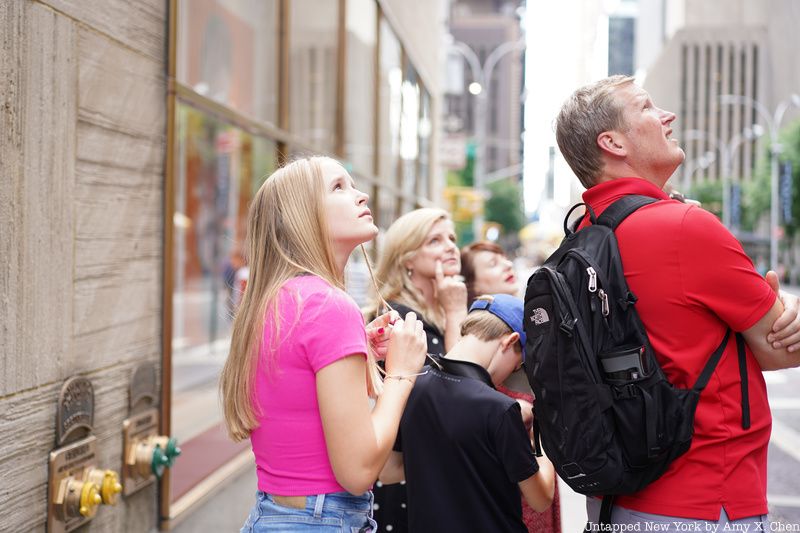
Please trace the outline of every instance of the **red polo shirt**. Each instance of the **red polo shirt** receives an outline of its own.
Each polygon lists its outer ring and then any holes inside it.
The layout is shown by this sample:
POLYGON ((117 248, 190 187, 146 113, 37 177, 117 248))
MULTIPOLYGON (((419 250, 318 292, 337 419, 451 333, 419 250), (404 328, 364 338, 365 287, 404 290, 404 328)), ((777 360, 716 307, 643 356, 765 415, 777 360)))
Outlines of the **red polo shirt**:
MULTIPOLYGON (((638 298, 637 308, 659 361, 671 383, 682 388, 691 388, 707 361, 721 341, 728 326, 740 332, 750 328, 771 309, 776 296, 745 254, 740 244, 718 219, 703 209, 672 200, 655 185, 641 178, 621 178, 600 184, 586 191, 582 198, 599 216, 606 207, 623 195, 640 194, 664 200, 641 208, 620 224, 616 232, 626 279, 632 291, 638 298)), ((765 384, 760 368, 751 351, 747 347, 747 364, 752 425, 749 430, 742 430, 740 380, 735 340, 731 338, 724 354, 698 404, 694 425, 695 432, 690 450, 674 462, 662 477, 634 495, 616 498, 615 503, 631 510, 678 517, 717 520, 722 506, 732 520, 766 513, 767 451, 771 428, 771 417, 765 384)))

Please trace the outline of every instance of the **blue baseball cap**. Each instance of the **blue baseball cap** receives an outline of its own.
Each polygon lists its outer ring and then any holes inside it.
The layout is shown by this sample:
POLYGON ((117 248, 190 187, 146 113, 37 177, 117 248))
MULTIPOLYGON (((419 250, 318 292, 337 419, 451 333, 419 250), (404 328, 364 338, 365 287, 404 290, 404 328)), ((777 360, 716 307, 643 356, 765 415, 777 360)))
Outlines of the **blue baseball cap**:
POLYGON ((525 351, 526 335, 523 327, 524 303, 521 299, 505 294, 481 295, 474 301, 470 307, 469 312, 477 310, 486 310, 499 318, 515 332, 519 334, 522 350, 523 362, 525 358, 525 351))

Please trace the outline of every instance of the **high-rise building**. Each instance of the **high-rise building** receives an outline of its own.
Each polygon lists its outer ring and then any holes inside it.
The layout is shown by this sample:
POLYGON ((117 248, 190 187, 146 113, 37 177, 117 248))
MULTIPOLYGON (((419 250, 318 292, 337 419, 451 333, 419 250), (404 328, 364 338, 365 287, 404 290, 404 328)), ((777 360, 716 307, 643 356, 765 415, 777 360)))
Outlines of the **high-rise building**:
MULTIPOLYGON (((643 29, 637 44, 637 68, 645 80, 644 85, 659 106, 677 112, 675 134, 681 141, 687 154, 686 162, 672 179, 685 188, 702 177, 721 179, 726 171, 734 180, 750 178, 768 135, 757 136, 762 132, 768 132, 768 125, 753 105, 725 103, 719 95, 732 94, 760 103, 771 115, 779 103, 790 98, 791 94, 800 92, 800 73, 795 52, 800 46, 800 3, 792 0, 767 0, 756 2, 745 0, 640 0, 640 23, 643 29)), ((791 108, 785 116, 784 125, 797 113, 791 108)))
MULTIPOLYGON (((491 77, 480 90, 485 91, 487 100, 484 145, 484 169, 487 174, 519 165, 521 160, 522 143, 521 138, 522 124, 523 51, 521 46, 509 49, 500 56, 496 55, 491 77)), ((455 42, 464 44, 474 56, 481 68, 487 67, 487 60, 499 47, 511 45, 520 41, 522 37, 518 10, 523 2, 494 0, 459 0, 451 3, 449 30, 455 42)), ((475 107, 475 94, 470 93, 470 84, 477 82, 468 61, 463 55, 455 57, 460 63, 455 80, 448 80, 444 104, 446 134, 473 137, 481 126, 476 124, 475 107)), ((511 174, 521 175, 521 169, 511 174)))
POLYGON ((608 75, 633 75, 635 68, 636 15, 636 4, 632 2, 621 3, 614 12, 608 15, 608 75))

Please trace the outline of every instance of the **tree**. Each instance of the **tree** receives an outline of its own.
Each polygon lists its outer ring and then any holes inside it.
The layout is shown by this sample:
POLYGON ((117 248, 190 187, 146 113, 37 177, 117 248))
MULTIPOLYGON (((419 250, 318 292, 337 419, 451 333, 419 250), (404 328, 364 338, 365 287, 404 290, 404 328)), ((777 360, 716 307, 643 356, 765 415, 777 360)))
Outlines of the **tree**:
POLYGON ((741 224, 742 228, 748 231, 754 231, 760 219, 769 210, 770 196, 770 174, 768 158, 763 158, 757 165, 753 178, 742 185, 741 206, 741 224))
POLYGON ((781 161, 790 162, 792 166, 792 174, 791 181, 792 185, 791 202, 791 210, 792 220, 785 224, 786 233, 792 238, 800 232, 800 120, 796 120, 784 129, 780 137, 783 148, 783 152, 781 157, 781 161))
MULTIPOLYGON (((771 148, 767 145, 756 166, 753 179, 743 185, 742 206, 742 227, 748 230, 754 230, 760 218, 768 212, 770 205, 771 183, 771 148)), ((789 161, 792 165, 792 179, 791 208, 792 220, 784 224, 785 232, 791 239, 800 232, 800 119, 789 125, 780 132, 779 139, 783 150, 780 158, 781 162, 789 161)))
POLYGON ((491 184, 488 187, 491 194, 490 198, 485 202, 485 218, 487 221, 496 222, 503 226, 504 233, 516 233, 523 227, 524 221, 521 192, 520 184, 513 180, 505 179, 491 184))
POLYGON ((722 185, 720 181, 716 180, 711 180, 706 178, 695 183, 691 188, 689 193, 689 197, 701 202, 702 207, 721 219, 722 207, 722 185))

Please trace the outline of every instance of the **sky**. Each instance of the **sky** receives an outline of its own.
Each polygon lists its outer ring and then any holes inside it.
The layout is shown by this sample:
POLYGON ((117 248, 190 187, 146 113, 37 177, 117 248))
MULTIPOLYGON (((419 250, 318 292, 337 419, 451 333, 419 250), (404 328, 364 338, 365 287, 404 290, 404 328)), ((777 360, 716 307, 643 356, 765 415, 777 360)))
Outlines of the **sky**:
POLYGON ((524 19, 525 32, 527 40, 524 133, 525 154, 523 171, 525 211, 529 217, 535 210, 542 221, 550 221, 560 227, 565 209, 579 201, 583 189, 558 151, 554 131, 554 120, 562 104, 573 91, 581 86, 606 76, 608 72, 608 13, 635 12, 638 0, 561 0, 557 2, 528 1, 524 19), (540 202, 549 166, 549 147, 555 147, 554 174, 554 202, 540 202))
MULTIPOLYGON (((558 2, 530 2, 524 16, 527 41, 524 134, 525 153, 523 174, 525 186, 524 194, 526 214, 530 215, 536 208, 541 208, 540 215, 545 217, 548 206, 540 205, 539 198, 545 186, 545 180, 549 165, 549 147, 556 146, 553 122, 563 101, 579 86, 604 76, 607 71, 607 34, 603 34, 603 23, 607 28, 607 19, 602 13, 602 3, 579 0, 562 0, 558 2)), ((579 188, 578 183, 556 149, 554 194, 557 205, 567 206, 579 188)))

